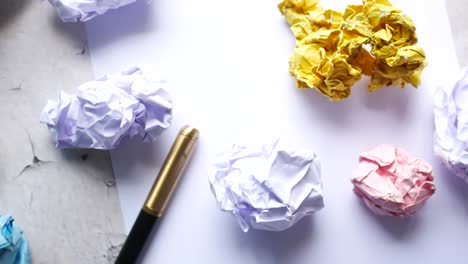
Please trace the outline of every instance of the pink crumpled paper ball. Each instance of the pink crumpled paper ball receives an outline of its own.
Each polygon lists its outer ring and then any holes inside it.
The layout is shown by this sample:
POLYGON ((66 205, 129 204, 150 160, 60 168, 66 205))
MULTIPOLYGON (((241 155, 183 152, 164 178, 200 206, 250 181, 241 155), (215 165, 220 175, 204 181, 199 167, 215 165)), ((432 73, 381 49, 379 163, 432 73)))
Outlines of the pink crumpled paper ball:
POLYGON ((436 188, 433 181, 432 170, 432 166, 426 161, 411 156, 406 150, 389 145, 383 144, 362 153, 359 160, 359 167, 353 172, 352 181, 355 192, 373 212, 380 215, 397 216, 409 216, 415 214, 417 210, 421 208, 426 200, 434 194, 436 188))

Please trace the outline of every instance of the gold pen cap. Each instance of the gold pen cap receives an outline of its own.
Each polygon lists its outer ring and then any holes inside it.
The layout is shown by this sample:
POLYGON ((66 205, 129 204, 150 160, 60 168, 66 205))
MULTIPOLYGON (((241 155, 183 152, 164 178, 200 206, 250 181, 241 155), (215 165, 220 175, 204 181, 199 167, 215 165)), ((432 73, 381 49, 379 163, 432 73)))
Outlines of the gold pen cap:
POLYGON ((157 217, 161 217, 178 182, 191 156, 198 140, 199 134, 198 130, 189 126, 184 126, 178 134, 165 160, 143 207, 143 210, 148 213, 157 217))

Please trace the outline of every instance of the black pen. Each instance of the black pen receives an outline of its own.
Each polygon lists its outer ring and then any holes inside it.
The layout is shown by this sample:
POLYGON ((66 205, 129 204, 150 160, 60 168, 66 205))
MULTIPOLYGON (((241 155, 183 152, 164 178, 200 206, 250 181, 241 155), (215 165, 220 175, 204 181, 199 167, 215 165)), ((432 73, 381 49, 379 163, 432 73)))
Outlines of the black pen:
POLYGON ((155 223, 161 218, 173 192, 192 153, 197 143, 199 134, 198 130, 189 126, 184 126, 180 131, 173 144, 171 149, 164 162, 162 167, 146 200, 116 260, 115 264, 132 264, 136 262, 141 251, 155 223))

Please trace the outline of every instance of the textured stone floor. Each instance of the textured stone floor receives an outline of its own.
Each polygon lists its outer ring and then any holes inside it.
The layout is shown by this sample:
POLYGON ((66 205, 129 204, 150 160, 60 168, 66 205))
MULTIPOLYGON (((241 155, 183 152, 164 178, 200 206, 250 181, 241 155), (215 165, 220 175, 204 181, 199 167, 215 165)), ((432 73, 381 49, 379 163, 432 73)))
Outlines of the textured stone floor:
POLYGON ((86 46, 86 35, 82 24, 63 24, 57 17, 47 1, 31 0, 1 0, 0 5, 0 180, 0 214, 12 214, 26 232, 32 255, 33 263, 109 263, 118 246, 124 240, 122 216, 108 153, 93 151, 62 151, 56 149, 45 126, 38 122, 40 111, 49 98, 56 98, 61 88, 72 91, 80 83, 93 79, 92 69, 86 46))
MULTIPOLYGON (((32 0, 1 0, 0 5, 0 187, 0 214, 11 213, 26 232, 32 253, 33 263, 113 263, 113 257, 124 239, 122 217, 108 153, 95 151, 62 151, 56 149, 45 126, 38 123, 39 114, 47 99, 56 97, 61 89, 72 91, 78 85, 93 78, 92 70, 86 46, 86 39, 83 24, 62 24, 46 1, 32 0)), ((468 3, 463 0, 447 0, 460 65, 468 65, 468 38, 465 37, 468 32, 468 20, 464 19, 468 3)))

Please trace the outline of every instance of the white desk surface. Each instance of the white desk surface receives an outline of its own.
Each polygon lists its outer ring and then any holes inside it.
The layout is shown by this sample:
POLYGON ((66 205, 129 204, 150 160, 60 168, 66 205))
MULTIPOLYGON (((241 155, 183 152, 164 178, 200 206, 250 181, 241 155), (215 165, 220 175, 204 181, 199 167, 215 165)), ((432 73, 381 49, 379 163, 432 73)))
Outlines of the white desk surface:
MULTIPOLYGON (((342 102, 332 103, 315 91, 296 89, 293 80, 288 74, 288 59, 294 47, 294 38, 276 7, 277 1, 260 1, 242 0, 234 1, 198 0, 155 1, 149 7, 142 1, 90 21, 86 24, 95 75, 119 70, 134 63, 154 63, 168 83, 175 104, 173 126, 153 145, 129 144, 111 154, 126 226, 129 230, 176 134, 183 124, 190 124, 201 129, 201 140, 193 158, 158 230, 148 245, 144 263, 323 263, 441 263, 465 263, 468 256, 465 242, 468 237, 468 218, 467 185, 448 173, 432 155, 433 124, 431 95, 436 85, 457 73, 458 65, 444 1, 394 0, 416 23, 420 44, 426 51, 429 65, 424 72, 420 89, 388 87, 372 94, 366 94, 366 78, 354 87, 352 97, 342 102), (306 218, 289 230, 278 233, 255 231, 244 234, 230 215, 219 211, 210 191, 207 179, 207 168, 214 155, 229 143, 277 133, 293 145, 314 150, 322 160, 326 207, 314 216, 306 218), (380 143, 390 143, 404 147, 412 153, 433 163, 437 192, 414 218, 403 219, 374 216, 355 196, 349 180, 360 152, 380 143)), ((335 1, 333 7, 344 7, 350 0, 335 1)))

